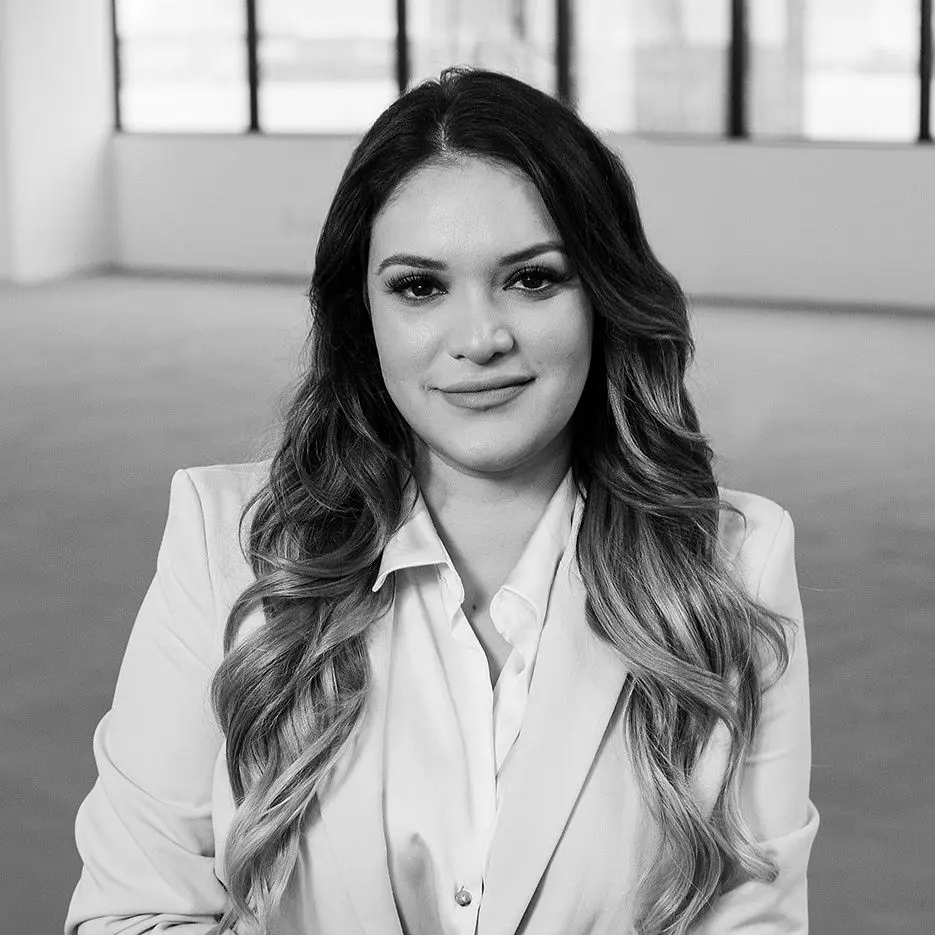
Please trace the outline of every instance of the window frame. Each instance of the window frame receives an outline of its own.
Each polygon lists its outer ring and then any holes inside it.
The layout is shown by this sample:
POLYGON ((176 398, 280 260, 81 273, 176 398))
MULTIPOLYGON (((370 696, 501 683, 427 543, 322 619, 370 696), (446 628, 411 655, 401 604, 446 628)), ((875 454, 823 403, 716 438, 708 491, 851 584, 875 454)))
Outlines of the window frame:
MULTIPOLYGON (((720 139, 772 142, 750 135, 748 108, 748 68, 750 53, 748 24, 749 0, 730 0, 730 36, 728 52, 724 134, 720 139)), ((932 144, 933 16, 933 0, 919 0, 920 21, 918 75, 920 89, 917 140, 913 144, 932 144)), ((573 47, 573 0, 555 0, 556 34, 556 97, 573 106, 575 102, 573 47)), ((249 126, 243 133, 268 135, 260 129, 257 0, 244 0, 246 11, 245 65, 249 97, 249 126)), ((409 54, 407 0, 395 0, 397 27, 395 49, 395 67, 397 87, 400 95, 407 90, 411 76, 409 54)), ((117 13, 117 0, 110 0, 111 22, 114 132, 123 133, 120 99, 121 87, 121 41, 117 13)), ((851 141, 796 139, 796 142, 821 145, 848 145, 851 141)), ((681 133, 665 133, 666 138, 681 138, 681 133)), ((868 141, 852 141, 864 145, 879 145, 868 141)), ((881 145, 903 145, 907 144, 886 142, 881 145)))

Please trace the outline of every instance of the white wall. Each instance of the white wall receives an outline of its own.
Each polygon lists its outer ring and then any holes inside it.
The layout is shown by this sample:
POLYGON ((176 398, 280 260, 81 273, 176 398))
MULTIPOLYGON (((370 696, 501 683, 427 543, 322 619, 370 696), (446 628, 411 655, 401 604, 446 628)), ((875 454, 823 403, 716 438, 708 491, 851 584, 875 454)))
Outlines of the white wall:
MULTIPOLYGON (((935 151, 931 147, 787 145, 613 138, 634 179, 651 244, 689 292, 713 296, 935 307, 935 151)), ((319 225, 355 139, 349 137, 125 136, 115 139, 115 191, 118 264, 128 268, 308 276, 319 225)))
POLYGON ((4 241, 0 235, 0 274, 21 281, 44 279, 110 263, 114 253, 109 154, 111 145, 112 101, 109 0, 6 0, 0 5, 2 41, 0 48, 0 94, 5 104, 0 110, 0 192, 0 228, 6 231, 4 266, 4 241))
POLYGON ((921 306, 935 308, 935 150, 930 146, 820 146, 812 144, 672 143, 621 141, 619 147, 635 181, 651 243, 691 292, 709 295, 921 306))
POLYGON ((152 136, 126 134, 116 137, 114 146, 117 265, 138 269, 174 270, 305 276, 311 271, 318 231, 339 178, 357 139, 348 137, 152 136))

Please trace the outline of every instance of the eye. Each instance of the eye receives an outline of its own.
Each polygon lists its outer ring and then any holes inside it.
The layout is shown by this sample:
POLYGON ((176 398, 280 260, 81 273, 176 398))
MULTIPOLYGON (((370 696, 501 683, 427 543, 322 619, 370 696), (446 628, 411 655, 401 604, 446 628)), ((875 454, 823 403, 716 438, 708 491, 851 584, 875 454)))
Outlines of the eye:
POLYGON ((425 274, 417 273, 408 273, 387 280, 387 287, 391 292, 399 295, 404 299, 411 302, 423 301, 435 297, 435 289, 439 294, 443 291, 439 283, 435 278, 425 274))
POLYGON ((570 276, 562 272, 543 266, 531 266, 522 268, 514 273, 507 285, 512 286, 520 283, 522 287, 519 291, 525 292, 538 293, 548 292, 554 286, 569 280, 570 276))

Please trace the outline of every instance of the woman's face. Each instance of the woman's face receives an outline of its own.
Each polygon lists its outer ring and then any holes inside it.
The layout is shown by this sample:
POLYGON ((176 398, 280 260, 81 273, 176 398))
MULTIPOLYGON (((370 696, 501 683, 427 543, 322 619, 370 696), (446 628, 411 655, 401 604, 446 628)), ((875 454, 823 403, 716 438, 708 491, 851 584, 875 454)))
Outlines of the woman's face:
POLYGON ((564 252, 560 236, 533 183, 517 169, 469 157, 453 163, 425 165, 407 178, 373 221, 367 275, 367 292, 381 369, 389 395, 428 453, 458 470, 473 474, 511 473, 552 458, 567 459, 570 448, 570 420, 584 387, 591 358, 592 314, 585 293, 564 252))

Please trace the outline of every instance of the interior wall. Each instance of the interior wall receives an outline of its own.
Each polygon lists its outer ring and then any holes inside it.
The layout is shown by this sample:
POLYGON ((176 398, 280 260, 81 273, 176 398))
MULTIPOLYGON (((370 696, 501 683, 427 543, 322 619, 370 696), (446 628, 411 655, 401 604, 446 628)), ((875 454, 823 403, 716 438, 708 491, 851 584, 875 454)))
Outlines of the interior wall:
MULTIPOLYGON (((714 142, 613 137, 608 141, 622 156, 633 177, 649 239, 660 258, 692 294, 753 299, 859 303, 935 307, 935 195, 935 161, 931 147, 714 142)), ((356 139, 351 137, 126 136, 115 138, 115 193, 118 264, 127 268, 308 276, 322 218, 356 139)))
POLYGON ((929 146, 875 146, 722 142, 715 144, 616 140, 633 176, 652 245, 692 292, 715 296, 919 306, 935 310, 935 151, 929 146))
POLYGON ((8 252, 7 276, 20 281, 44 279, 111 263, 114 255, 110 152, 113 118, 109 0, 4 0, 2 89, 6 105, 2 118, 6 160, 0 164, 0 187, 5 181, 8 252))
POLYGON ((135 269, 305 276, 310 273, 317 236, 333 192, 357 139, 349 137, 203 136, 152 136, 119 134, 114 141, 115 194, 118 265, 135 269))

